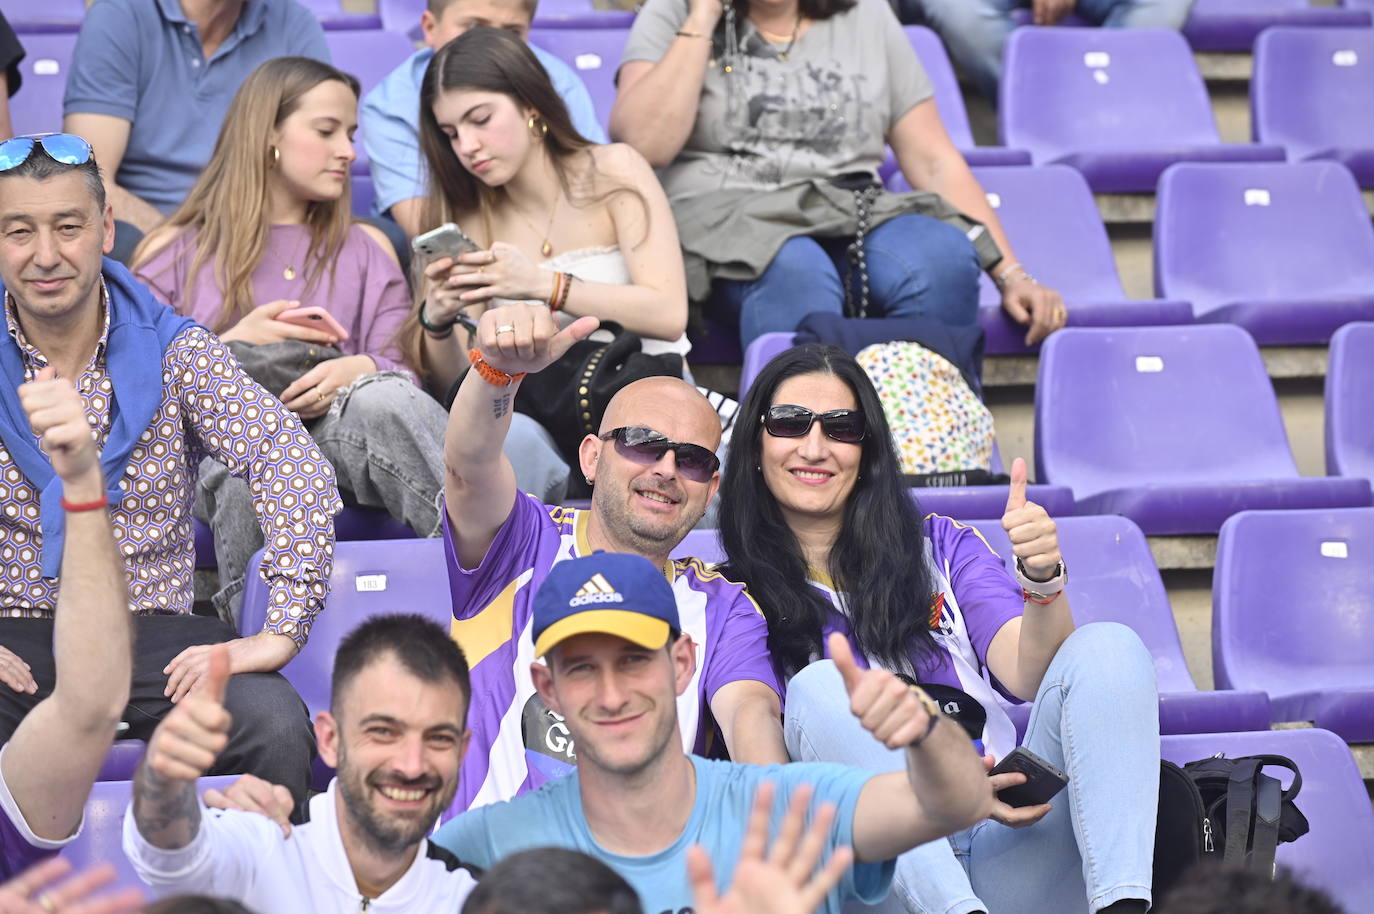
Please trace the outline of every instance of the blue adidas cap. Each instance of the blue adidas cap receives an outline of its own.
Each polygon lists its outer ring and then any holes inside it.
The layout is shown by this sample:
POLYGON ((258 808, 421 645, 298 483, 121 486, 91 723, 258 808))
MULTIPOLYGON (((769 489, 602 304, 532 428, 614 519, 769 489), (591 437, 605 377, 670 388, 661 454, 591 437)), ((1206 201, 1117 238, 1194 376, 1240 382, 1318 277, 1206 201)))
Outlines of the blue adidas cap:
POLYGON ((599 552, 594 555, 557 562, 536 593, 533 604, 534 656, 542 657, 563 640, 579 634, 600 633, 618 636, 648 649, 657 650, 667 643, 670 631, 680 630, 676 600, 662 569, 639 555, 599 552))

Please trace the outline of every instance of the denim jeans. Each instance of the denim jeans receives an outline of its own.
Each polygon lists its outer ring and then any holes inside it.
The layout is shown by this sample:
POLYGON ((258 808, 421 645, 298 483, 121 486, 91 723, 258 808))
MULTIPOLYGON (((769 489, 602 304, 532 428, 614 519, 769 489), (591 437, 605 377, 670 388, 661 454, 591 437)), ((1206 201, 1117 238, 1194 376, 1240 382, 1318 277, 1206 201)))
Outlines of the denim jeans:
MULTIPOLYGON (((865 248, 870 290, 870 315, 890 317, 929 317, 951 325, 967 326, 976 322, 980 265, 973 245, 960 230, 936 219, 918 214, 906 214, 889 220, 866 235, 865 248)), ((751 281, 721 280, 714 283, 711 307, 739 321, 741 344, 745 346, 766 332, 792 332, 809 312, 843 313, 849 268, 845 250, 849 239, 817 239, 800 235, 787 241, 758 279, 751 281)))
MULTIPOLYGON (((313 437, 335 470, 340 491, 358 506, 382 508, 421 536, 437 536, 441 529, 439 498, 443 483, 444 437, 449 416, 439 403, 400 374, 384 372, 363 377, 341 393, 327 414, 308 426, 313 437)), ((253 554, 264 543, 247 483, 231 475, 220 462, 208 458, 201 466, 195 515, 212 526, 221 588, 212 599, 221 618, 237 626, 246 569, 253 554)), ((556 504, 565 493, 569 471, 547 432, 528 416, 516 413, 503 450, 514 466, 519 488, 556 504)))
MULTIPOLYGON (((1005 42, 1015 25, 1010 14, 1018 7, 1030 7, 1030 0, 904 0, 918 7, 922 19, 940 35, 953 61, 985 97, 996 102, 1005 42)), ((1194 0, 1077 0, 1073 12, 1094 25, 1109 27, 1182 29, 1194 0)))
MULTIPOLYGON (((1024 745, 1069 775, 1070 783, 1052 802, 1053 810, 1033 826, 1015 830, 989 819, 946 839, 921 845, 899 857, 891 895, 881 910, 945 914, 1029 914, 1094 912, 1121 899, 1150 899, 1160 757, 1155 676, 1150 655, 1134 632, 1118 623, 1094 623, 1079 628, 1061 646, 1040 684, 1024 745)), ((889 750, 872 738, 850 712, 847 691, 832 661, 813 663, 793 677, 787 688, 784 737, 793 760, 840 762, 883 772, 905 770, 904 751, 889 750)))

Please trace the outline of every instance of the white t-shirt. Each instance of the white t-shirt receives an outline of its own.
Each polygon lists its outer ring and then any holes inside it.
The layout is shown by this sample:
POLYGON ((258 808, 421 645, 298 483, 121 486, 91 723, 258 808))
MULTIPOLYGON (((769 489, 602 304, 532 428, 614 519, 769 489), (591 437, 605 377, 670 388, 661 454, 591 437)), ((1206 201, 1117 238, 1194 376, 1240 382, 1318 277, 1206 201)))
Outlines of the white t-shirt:
POLYGON ((202 809, 202 823, 195 838, 184 848, 168 851, 153 847, 137 830, 131 804, 124 821, 123 849, 141 878, 162 896, 190 892, 234 899, 260 914, 298 914, 365 910, 370 914, 408 914, 412 912, 458 912, 477 880, 453 854, 423 839, 408 871, 381 896, 366 901, 358 890, 340 837, 335 806, 335 782, 331 782, 328 791, 310 800, 310 822, 294 827, 287 838, 276 823, 257 813, 202 809))

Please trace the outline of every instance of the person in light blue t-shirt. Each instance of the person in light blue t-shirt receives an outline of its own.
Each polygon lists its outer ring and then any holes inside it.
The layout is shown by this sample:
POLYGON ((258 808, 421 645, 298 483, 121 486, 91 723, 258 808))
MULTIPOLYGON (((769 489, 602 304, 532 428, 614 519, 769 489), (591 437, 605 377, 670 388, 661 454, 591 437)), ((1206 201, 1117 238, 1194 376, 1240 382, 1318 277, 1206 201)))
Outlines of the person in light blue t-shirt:
MULTIPOLYGON (((472 27, 483 26, 507 29, 526 40, 537 0, 430 0, 420 20, 426 47, 415 52, 361 99, 360 130, 374 184, 376 215, 389 214, 411 237, 419 233, 426 181, 419 141, 420 90, 425 70, 435 51, 472 27)), ((548 73, 553 86, 566 105, 574 126, 586 139, 599 144, 607 143, 606 131, 598 121, 587 86, 566 63, 532 44, 530 48, 548 73)))
MULTIPOLYGON (((639 556, 600 553, 555 564, 535 597, 533 612, 534 655, 546 660, 531 664, 531 676, 545 704, 562 718, 578 749, 576 771, 515 799, 469 811, 447 822, 433 841, 476 867, 489 867, 510 854, 537 846, 560 846, 582 851, 610 865, 636 889, 647 913, 693 911, 693 887, 687 864, 689 848, 699 844, 725 870, 745 853, 748 810, 760 785, 773 782, 772 829, 778 829, 796 787, 809 786, 811 817, 833 805, 826 855, 850 845, 855 861, 818 909, 836 913, 847 900, 875 903, 887 894, 897 853, 980 820, 991 810, 991 789, 970 744, 924 693, 887 672, 842 665, 855 713, 874 736, 892 749, 907 747, 908 772, 879 775, 834 764, 814 763, 759 767, 687 756, 677 735, 676 698, 688 688, 696 662, 696 646, 681 633, 676 601, 661 569, 639 556)), ((836 638, 841 654, 848 645, 836 638)))

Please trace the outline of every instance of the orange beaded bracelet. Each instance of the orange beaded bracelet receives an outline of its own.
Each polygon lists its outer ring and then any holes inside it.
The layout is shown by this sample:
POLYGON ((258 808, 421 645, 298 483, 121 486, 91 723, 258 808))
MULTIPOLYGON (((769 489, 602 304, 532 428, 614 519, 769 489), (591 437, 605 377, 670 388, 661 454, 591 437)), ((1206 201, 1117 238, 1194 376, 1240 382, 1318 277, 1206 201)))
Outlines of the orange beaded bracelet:
POLYGON ((480 349, 474 348, 469 351, 470 363, 484 381, 494 386, 503 387, 508 386, 522 379, 526 376, 525 372, 512 375, 490 366, 483 358, 480 349))

